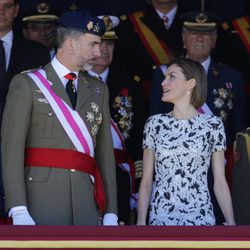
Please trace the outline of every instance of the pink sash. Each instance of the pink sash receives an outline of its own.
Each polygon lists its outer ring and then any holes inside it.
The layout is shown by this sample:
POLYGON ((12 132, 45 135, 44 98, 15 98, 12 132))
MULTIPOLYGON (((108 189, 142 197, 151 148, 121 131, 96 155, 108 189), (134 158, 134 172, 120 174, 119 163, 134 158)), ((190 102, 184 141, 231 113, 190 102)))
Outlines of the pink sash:
POLYGON ((61 124, 71 140, 75 147, 78 151, 89 155, 93 157, 94 155, 94 148, 92 138, 83 120, 80 116, 77 111, 74 110, 57 95, 54 92, 51 88, 52 83, 47 80, 45 71, 40 69, 40 70, 27 74, 32 78, 47 100, 55 113, 61 124))

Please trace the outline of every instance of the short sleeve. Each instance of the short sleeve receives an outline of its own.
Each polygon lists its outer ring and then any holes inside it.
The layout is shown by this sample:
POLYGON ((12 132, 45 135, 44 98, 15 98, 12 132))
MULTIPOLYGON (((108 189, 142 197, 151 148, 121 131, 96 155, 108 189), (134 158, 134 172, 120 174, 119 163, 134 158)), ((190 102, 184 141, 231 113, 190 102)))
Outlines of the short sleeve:
POLYGON ((216 152, 221 150, 225 150, 226 148, 226 137, 223 123, 220 118, 216 117, 213 123, 212 140, 212 152, 216 152))
POLYGON ((155 119, 151 116, 147 121, 144 127, 143 136, 143 146, 142 144, 143 149, 148 148, 146 149, 150 149, 154 151, 155 147, 155 138, 154 127, 155 119))

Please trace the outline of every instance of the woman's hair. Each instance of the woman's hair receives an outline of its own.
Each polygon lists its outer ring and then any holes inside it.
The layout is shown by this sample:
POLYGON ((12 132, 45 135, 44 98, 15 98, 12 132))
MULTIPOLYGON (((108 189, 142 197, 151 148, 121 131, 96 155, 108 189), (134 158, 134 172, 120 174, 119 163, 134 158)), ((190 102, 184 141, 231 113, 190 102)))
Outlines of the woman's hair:
POLYGON ((169 65, 169 66, 174 64, 181 68, 182 71, 186 79, 187 80, 194 79, 196 80, 196 84, 192 91, 191 96, 191 103, 195 108, 199 108, 200 107, 205 103, 207 95, 207 78, 206 73, 203 67, 200 63, 188 58, 180 57, 173 59, 169 65))
POLYGON ((56 40, 57 48, 61 48, 63 45, 66 39, 70 37, 76 39, 77 39, 84 33, 76 30, 70 29, 69 29, 62 27, 58 27, 57 29, 57 33, 56 40))

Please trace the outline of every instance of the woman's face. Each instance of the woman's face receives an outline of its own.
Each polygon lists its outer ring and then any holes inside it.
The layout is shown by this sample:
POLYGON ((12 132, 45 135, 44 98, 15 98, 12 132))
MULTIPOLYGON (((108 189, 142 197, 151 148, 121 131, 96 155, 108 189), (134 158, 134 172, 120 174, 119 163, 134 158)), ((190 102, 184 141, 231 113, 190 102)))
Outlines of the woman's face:
POLYGON ((176 103, 176 101, 184 99, 188 94, 188 82, 185 77, 180 67, 175 64, 173 64, 168 67, 166 74, 166 77, 162 83, 163 93, 161 101, 166 102, 176 103))

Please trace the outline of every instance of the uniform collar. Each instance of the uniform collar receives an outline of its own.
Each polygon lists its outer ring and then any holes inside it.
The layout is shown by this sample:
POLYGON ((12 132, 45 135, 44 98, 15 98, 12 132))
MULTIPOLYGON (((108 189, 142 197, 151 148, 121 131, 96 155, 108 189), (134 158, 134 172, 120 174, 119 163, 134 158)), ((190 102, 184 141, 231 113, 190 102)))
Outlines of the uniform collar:
MULTIPOLYGON (((66 87, 66 85, 68 81, 64 76, 71 72, 72 72, 72 71, 71 71, 61 63, 58 60, 56 56, 55 55, 51 62, 51 64, 55 70, 59 77, 64 87, 66 87)), ((78 77, 79 72, 77 71, 73 71, 76 75, 78 77)), ((77 88, 77 81, 75 81, 76 86, 77 88)))

